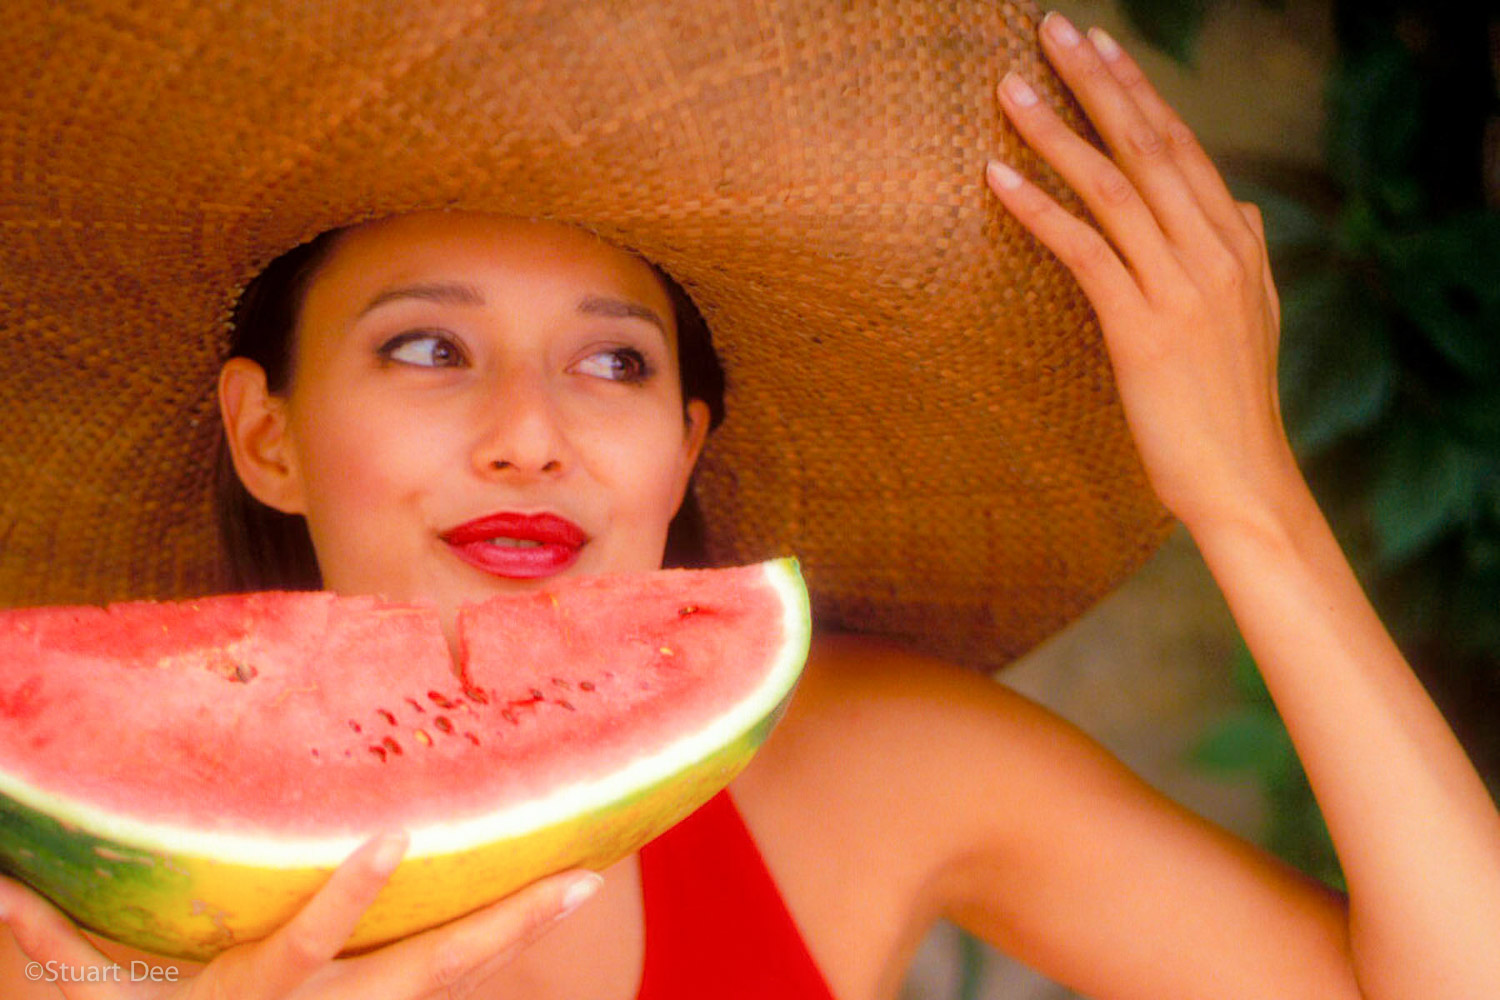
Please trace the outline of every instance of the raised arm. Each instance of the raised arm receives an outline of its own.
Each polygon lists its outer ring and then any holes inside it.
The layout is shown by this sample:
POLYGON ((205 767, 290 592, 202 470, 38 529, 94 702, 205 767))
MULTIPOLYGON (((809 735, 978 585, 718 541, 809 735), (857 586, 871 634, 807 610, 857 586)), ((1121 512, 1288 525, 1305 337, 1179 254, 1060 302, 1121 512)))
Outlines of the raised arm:
POLYGON ((1348 932, 1354 975, 1369 1000, 1469 1000, 1500 995, 1500 817, 1472 765, 1371 608, 1297 468, 1280 420, 1275 373, 1279 318, 1258 212, 1235 202, 1191 133, 1153 90, 1135 63, 1100 31, 1082 35, 1055 13, 1040 32, 1048 58, 1083 105, 1113 155, 1107 158, 1066 128, 1013 73, 1001 84, 1001 105, 1022 136, 1083 198, 1103 233, 1068 214, 1006 164, 991 164, 988 181, 995 194, 1073 273, 1098 311, 1130 426, 1153 485, 1164 502, 1187 526, 1226 597, 1284 719, 1326 819, 1349 885, 1348 932))

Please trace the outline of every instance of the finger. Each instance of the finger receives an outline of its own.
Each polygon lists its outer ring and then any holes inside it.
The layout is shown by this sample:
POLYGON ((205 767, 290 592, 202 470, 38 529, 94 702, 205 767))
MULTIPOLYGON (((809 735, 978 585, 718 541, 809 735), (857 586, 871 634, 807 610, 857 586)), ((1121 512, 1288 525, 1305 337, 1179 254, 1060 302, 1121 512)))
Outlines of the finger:
POLYGON ((998 92, 1006 114, 1026 142, 1056 169, 1071 189, 1078 194, 1128 264, 1152 292, 1152 284, 1180 277, 1181 268, 1151 208, 1147 205, 1130 179, 1111 161, 1067 126, 1018 74, 1012 72, 1005 75, 998 92))
POLYGON ((343 963, 342 977, 355 991, 350 995, 374 995, 372 989, 387 998, 426 996, 433 993, 460 998, 514 959, 516 955, 537 940, 596 893, 603 880, 596 874, 573 871, 545 878, 469 916, 343 963))
POLYGON ((1271 310, 1274 330, 1279 334, 1281 315, 1279 297, 1271 272, 1269 254, 1265 251, 1266 241, 1263 218, 1258 206, 1252 203, 1237 203, 1238 209, 1253 232, 1261 250, 1260 254, 1262 265, 1262 285, 1271 310))
POLYGON ((31 979, 31 969, 57 970, 56 984, 68 1000, 115 1000, 126 995, 123 975, 118 979, 105 970, 118 968, 112 960, 96 949, 69 919, 44 899, 10 879, 0 878, 0 913, 19 946, 32 962, 26 973, 31 979), (88 981, 90 970, 94 970, 94 982, 88 981))
POLYGON ((1142 305, 1141 294, 1133 277, 1105 239, 1095 230, 1067 212, 1043 191, 1006 164, 992 161, 987 168, 987 179, 992 190, 1011 213, 1067 267, 1098 312, 1142 305))
POLYGON ((1083 38, 1066 18, 1054 12, 1044 18, 1041 33, 1044 50, 1057 72, 1072 91, 1126 175, 1131 179, 1170 239, 1192 255, 1222 241, 1171 155, 1162 135, 1115 78, 1092 44, 1083 38))
POLYGON ((1241 220, 1236 204, 1221 175, 1190 129, 1155 89, 1133 58, 1103 29, 1092 28, 1087 35, 1104 65, 1129 96, 1144 117, 1164 140, 1168 151, 1209 218, 1224 231, 1234 231, 1241 220))
POLYGON ((409 843, 404 833, 387 833, 370 840, 346 859, 311 900, 291 920, 261 942, 237 950, 216 968, 212 967, 204 973, 224 978, 226 988, 221 992, 238 997, 280 997, 286 995, 332 961, 345 944, 359 920, 400 862, 409 843))

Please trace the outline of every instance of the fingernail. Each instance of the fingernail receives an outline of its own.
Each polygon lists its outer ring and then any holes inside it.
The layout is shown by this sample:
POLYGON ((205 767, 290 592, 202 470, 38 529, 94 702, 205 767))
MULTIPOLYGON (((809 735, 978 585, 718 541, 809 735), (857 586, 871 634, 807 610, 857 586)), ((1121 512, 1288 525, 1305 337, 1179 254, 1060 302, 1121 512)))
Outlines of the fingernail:
POLYGON ((383 835, 371 858, 371 867, 377 874, 388 876, 400 865, 407 848, 407 837, 404 832, 383 835))
POLYGON ((602 876, 591 873, 577 879, 568 887, 563 896, 560 909, 557 915, 557 919, 561 919, 571 913, 596 894, 603 882, 602 876))
POLYGON ((1037 104, 1038 98, 1034 90, 1015 71, 1009 71, 1003 79, 1002 84, 1010 98, 1017 105, 1023 107, 1029 107, 1037 104))
POLYGON ((1114 39, 1101 28, 1096 27, 1089 30, 1089 36, 1096 50, 1103 59, 1110 61, 1117 59, 1121 54, 1121 49, 1114 39))
POLYGON ((1062 15, 1054 11, 1047 14, 1043 22, 1043 26, 1057 43, 1070 48, 1078 45, 1082 38, 1071 23, 1062 15))
POLYGON ((1019 173, 1003 162, 996 160, 990 160, 987 165, 987 173, 993 185, 1006 190, 1013 190, 1021 186, 1023 179, 1019 173))

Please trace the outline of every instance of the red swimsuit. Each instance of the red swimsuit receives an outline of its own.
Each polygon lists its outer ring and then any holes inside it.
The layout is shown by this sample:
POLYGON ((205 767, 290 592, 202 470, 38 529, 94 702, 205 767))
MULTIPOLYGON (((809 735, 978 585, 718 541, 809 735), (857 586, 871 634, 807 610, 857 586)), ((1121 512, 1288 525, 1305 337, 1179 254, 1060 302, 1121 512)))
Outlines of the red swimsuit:
POLYGON ((645 960, 639 1000, 697 1000, 710 995, 718 1000, 834 1000, 831 991, 813 961, 749 833, 727 792, 721 792, 686 820, 641 850, 639 858, 645 917, 645 960))

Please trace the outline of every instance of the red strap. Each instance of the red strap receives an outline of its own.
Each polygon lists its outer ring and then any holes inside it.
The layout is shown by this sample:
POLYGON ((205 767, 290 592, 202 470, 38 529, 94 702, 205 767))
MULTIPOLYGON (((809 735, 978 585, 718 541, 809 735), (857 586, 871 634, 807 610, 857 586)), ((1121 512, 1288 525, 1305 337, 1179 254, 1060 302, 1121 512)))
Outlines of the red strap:
POLYGON ((645 915, 645 963, 638 1000, 698 1000, 710 996, 722 1000, 833 1000, 831 991, 812 959, 740 815, 726 792, 721 792, 691 816, 641 850, 639 857, 645 915))

